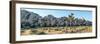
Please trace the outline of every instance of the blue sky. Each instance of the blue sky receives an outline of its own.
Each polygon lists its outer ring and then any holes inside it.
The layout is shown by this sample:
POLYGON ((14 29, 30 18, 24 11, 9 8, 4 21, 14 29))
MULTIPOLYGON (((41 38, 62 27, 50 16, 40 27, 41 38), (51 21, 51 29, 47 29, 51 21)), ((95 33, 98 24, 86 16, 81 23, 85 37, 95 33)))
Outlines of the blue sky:
POLYGON ((61 9, 45 9, 33 8, 20 8, 22 9, 36 13, 43 17, 48 15, 52 15, 58 18, 61 17, 65 16, 66 17, 72 13, 74 13, 74 16, 77 18, 82 18, 82 17, 86 19, 87 20, 92 21, 92 11, 82 10, 69 10, 65 9, 67 10, 61 9))

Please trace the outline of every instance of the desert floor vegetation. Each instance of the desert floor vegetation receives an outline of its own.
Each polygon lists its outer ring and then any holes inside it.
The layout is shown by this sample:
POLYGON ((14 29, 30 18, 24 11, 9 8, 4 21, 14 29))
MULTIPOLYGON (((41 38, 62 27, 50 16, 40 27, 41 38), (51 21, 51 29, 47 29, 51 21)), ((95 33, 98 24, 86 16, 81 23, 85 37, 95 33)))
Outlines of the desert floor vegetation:
POLYGON ((35 28, 23 29, 21 31, 21 35, 42 35, 55 34, 61 34, 74 33, 87 33, 92 32, 92 26, 73 26, 71 27, 43 27, 35 28))

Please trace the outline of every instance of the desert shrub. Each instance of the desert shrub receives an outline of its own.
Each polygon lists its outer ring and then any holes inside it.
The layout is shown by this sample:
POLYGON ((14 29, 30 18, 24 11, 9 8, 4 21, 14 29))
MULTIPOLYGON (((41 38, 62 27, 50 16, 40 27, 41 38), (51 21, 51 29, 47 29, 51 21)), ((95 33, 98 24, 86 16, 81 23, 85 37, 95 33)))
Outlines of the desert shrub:
POLYGON ((44 32, 40 32, 40 33, 37 34, 39 35, 47 34, 44 32))
POLYGON ((37 30, 32 30, 33 35, 35 33, 37 33, 37 30))

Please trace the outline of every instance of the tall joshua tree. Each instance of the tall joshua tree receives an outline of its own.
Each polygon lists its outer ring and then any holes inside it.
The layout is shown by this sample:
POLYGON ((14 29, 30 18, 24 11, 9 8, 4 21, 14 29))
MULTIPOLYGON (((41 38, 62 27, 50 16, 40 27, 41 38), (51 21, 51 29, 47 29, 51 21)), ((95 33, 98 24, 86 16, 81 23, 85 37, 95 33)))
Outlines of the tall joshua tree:
POLYGON ((67 22, 68 21, 70 26, 72 26, 75 19, 74 14, 72 12, 69 16, 68 14, 67 22))
POLYGON ((68 16, 66 19, 68 22, 69 27, 70 25, 70 30, 72 25, 73 26, 75 18, 74 15, 74 13, 72 13, 69 15, 68 16))

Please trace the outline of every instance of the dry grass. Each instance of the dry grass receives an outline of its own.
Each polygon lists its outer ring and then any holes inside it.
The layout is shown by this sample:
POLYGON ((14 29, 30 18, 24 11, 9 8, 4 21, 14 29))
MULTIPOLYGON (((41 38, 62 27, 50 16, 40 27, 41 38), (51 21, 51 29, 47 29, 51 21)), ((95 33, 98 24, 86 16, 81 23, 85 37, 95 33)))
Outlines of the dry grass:
POLYGON ((75 26, 71 27, 47 27, 35 28, 33 30, 33 28, 21 30, 21 35, 45 35, 48 34, 46 35, 51 34, 58 34, 71 33, 81 33, 92 32, 92 26, 75 26))

